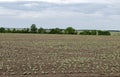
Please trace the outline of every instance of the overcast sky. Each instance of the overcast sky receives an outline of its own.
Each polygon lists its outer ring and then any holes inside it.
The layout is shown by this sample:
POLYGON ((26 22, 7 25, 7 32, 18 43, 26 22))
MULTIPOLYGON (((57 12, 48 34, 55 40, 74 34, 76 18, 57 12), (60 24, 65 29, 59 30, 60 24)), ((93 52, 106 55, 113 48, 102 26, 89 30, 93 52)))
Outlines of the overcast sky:
POLYGON ((15 27, 17 28, 30 27, 32 23, 37 25, 37 27, 49 28, 53 28, 57 27, 61 28, 65 28, 69 26, 71 26, 77 29, 102 29, 107 30, 109 29, 120 30, 120 0, 0 0, 0 27, 15 27))

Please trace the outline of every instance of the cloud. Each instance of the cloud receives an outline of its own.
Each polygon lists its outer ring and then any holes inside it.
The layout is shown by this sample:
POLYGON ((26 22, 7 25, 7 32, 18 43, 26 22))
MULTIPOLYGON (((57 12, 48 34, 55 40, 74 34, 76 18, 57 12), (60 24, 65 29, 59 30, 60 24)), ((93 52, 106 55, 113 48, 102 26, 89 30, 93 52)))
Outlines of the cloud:
POLYGON ((89 14, 96 13, 100 13, 104 15, 108 15, 106 16, 114 14, 115 15, 119 15, 120 13, 120 9, 119 11, 120 7, 119 4, 113 4, 115 5, 111 4, 105 4, 89 3, 84 3, 68 4, 56 4, 44 2, 17 2, 15 3, 0 3, 0 6, 5 8, 6 9, 10 10, 11 8, 12 12, 14 10, 25 11, 29 11, 27 12, 31 11, 36 12, 36 11, 38 12, 50 10, 54 12, 54 11, 58 10, 56 11, 64 11, 73 12, 71 11, 82 13, 89 14))
POLYGON ((106 17, 112 15, 120 15, 120 10, 119 12, 120 6, 118 5, 104 4, 88 3, 84 3, 68 4, 55 4, 44 2, 17 2, 15 3, 0 3, 0 15, 13 16, 19 16, 23 18, 31 17, 36 18, 41 17, 42 14, 44 14, 43 17, 45 14, 45 18, 47 15, 49 18, 49 14, 51 14, 55 13, 56 16, 56 11, 60 17, 61 15, 61 14, 65 16, 66 15, 68 15, 63 13, 68 13, 69 16, 69 13, 74 13, 72 12, 80 14, 82 13, 87 15, 88 13, 88 15, 91 14, 100 14, 106 17))
POLYGON ((27 19, 28 17, 33 18, 42 18, 40 19, 44 18, 42 19, 47 18, 56 18, 54 17, 59 18, 57 17, 61 18, 64 17, 62 18, 66 17, 77 16, 81 14, 84 14, 84 16, 87 15, 85 16, 95 15, 93 14, 97 15, 96 14, 99 16, 101 14, 97 13, 99 14, 96 13, 97 10, 95 9, 101 9, 105 7, 106 6, 102 7, 101 8, 101 4, 99 7, 95 7, 98 5, 94 4, 96 5, 92 4, 88 5, 89 4, 73 4, 65 5, 67 4, 60 5, 52 4, 51 6, 51 3, 28 3, 24 2, 26 3, 20 3, 16 5, 14 3, 14 5, 11 3, 10 3, 6 6, 5 7, 3 3, 3 7, 0 10, 0 15, 4 16, 8 16, 21 18, 25 18, 27 19))
POLYGON ((25 3, 27 4, 23 4, 23 6, 31 8, 31 7, 35 7, 39 5, 38 3, 25 3))
POLYGON ((31 26, 27 24, 31 24, 34 23, 40 25, 42 25, 47 28, 56 27, 64 28, 68 26, 72 26, 76 28, 83 29, 87 28, 92 29, 113 29, 117 28, 116 29, 120 28, 119 26, 120 22, 119 23, 120 17, 120 13, 119 8, 120 10, 119 0, 81 0, 60 0, 39 0, 40 1, 36 0, 23 0, 20 1, 16 0, 4 0, 3 2, 0 2, 0 21, 1 21, 0 25, 19 25, 20 28, 22 24, 23 27, 27 27, 25 25, 31 26), (6 1, 8 2, 4 2, 4 1, 6 1), (110 25, 115 25, 113 26, 110 25))
POLYGON ((114 3, 118 3, 119 2, 120 4, 120 1, 118 0, 0 0, 0 2, 14 2, 27 1, 36 1, 40 2, 38 1, 42 2, 40 1, 44 2, 57 3, 68 3, 66 4, 71 3, 110 3, 110 4, 114 3))

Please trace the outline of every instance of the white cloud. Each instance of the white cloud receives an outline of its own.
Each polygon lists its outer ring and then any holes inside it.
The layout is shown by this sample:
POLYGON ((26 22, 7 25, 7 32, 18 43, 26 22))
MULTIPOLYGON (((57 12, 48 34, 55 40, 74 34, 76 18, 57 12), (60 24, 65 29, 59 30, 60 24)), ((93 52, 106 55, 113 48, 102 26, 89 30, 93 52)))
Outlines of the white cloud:
POLYGON ((15 10, 3 8, 1 6, 0 11, 0 15, 5 16, 10 16, 8 17, 12 16, 10 17, 22 18, 26 19, 31 18, 38 18, 42 19, 51 18, 64 18, 79 17, 81 16, 86 17, 102 17, 103 15, 99 13, 89 14, 80 13, 80 12, 69 11, 65 10, 67 11, 63 10, 65 11, 50 9, 41 11, 33 11, 19 10, 15 10))
POLYGON ((40 17, 40 14, 38 12, 30 11, 16 10, 9 9, 3 8, 1 8, 0 11, 0 16, 4 16, 7 17, 8 16, 14 18, 26 18, 27 20, 28 16, 30 18, 36 18, 40 17))
POLYGON ((0 15, 4 16, 8 15, 6 16, 10 15, 12 16, 18 13, 17 12, 16 10, 5 9, 7 8, 1 7, 0 10, 0 15))
POLYGON ((87 25, 85 26, 80 26, 79 28, 81 29, 82 27, 85 28, 91 28, 104 29, 102 28, 110 29, 115 28, 116 25, 116 29, 120 28, 119 26, 120 22, 119 23, 120 17, 120 10, 119 12, 120 7, 119 4, 120 0, 0 0, 0 2, 4 1, 8 2, 12 2, 10 3, 1 3, 0 5, 0 18, 1 22, 0 25, 13 25, 29 24, 33 23, 43 25, 47 25, 46 27, 48 27, 48 25, 52 25, 56 26, 63 25, 63 29, 65 27, 64 25, 68 26, 70 25, 78 29, 78 25, 87 25), (69 5, 64 4, 60 5, 52 4, 51 3, 66 3, 69 5), (70 3, 89 3, 87 4, 74 4, 72 5, 68 3, 70 3), (50 2, 50 3, 46 3, 38 2, 38 3, 34 1, 39 1, 50 2), (34 2, 23 2, 19 3, 19 1, 32 1, 34 2), (107 26, 106 28, 106 25, 112 25, 110 24, 115 25, 113 26, 107 26), (16 1, 18 1, 17 3, 13 3, 16 1), (96 4, 96 3, 100 3, 101 4, 96 4), (90 25, 94 25, 95 26, 90 26, 90 25), (96 7, 98 8, 93 8, 96 7), (110 27, 112 28, 107 28, 110 27), (92 3, 94 4, 91 4, 92 3), (9 21, 10 20, 12 21, 9 21))
POLYGON ((3 1, 9 2, 22 1, 41 1, 45 2, 58 3, 112 3, 110 4, 115 3, 120 3, 120 0, 0 0, 0 2, 5 2, 3 1))
POLYGON ((31 8, 32 7, 38 6, 40 4, 36 3, 26 3, 28 4, 23 4, 23 6, 31 8))

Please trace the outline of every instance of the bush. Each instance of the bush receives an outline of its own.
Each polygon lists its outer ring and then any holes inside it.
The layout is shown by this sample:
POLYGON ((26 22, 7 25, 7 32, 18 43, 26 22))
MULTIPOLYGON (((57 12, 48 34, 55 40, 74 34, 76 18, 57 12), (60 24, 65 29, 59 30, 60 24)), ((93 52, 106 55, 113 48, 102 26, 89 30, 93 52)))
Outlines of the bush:
POLYGON ((49 33, 50 34, 63 34, 62 29, 56 28, 55 29, 51 29, 49 33))
POLYGON ((97 30, 91 30, 91 35, 97 35, 97 30))
POLYGON ((82 32, 79 33, 82 35, 91 35, 91 32, 89 30, 85 30, 82 32))
POLYGON ((38 33, 43 34, 47 33, 46 32, 46 30, 42 28, 39 28, 38 31, 38 33))
POLYGON ((0 29, 0 33, 5 33, 5 28, 1 27, 0 29))
POLYGON ((100 31, 99 29, 98 34, 99 35, 110 35, 112 34, 108 31, 100 31))
POLYGON ((95 30, 85 30, 81 32, 80 31, 80 35, 110 35, 112 34, 108 31, 95 30))
POLYGON ((77 32, 74 28, 70 27, 67 27, 64 31, 65 34, 77 34, 77 32))

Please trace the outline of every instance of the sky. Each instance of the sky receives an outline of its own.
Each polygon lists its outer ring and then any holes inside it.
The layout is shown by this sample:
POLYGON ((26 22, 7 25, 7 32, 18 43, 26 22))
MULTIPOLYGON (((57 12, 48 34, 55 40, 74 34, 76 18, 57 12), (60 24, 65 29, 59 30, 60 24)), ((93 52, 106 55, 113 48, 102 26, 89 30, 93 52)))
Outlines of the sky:
POLYGON ((55 27, 63 28, 63 29, 70 26, 76 29, 92 29, 111 30, 120 30, 120 0, 0 0, 0 27, 13 28, 25 28, 29 27, 33 24, 36 24, 39 29, 39 27, 48 28, 57 28, 55 27))

